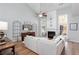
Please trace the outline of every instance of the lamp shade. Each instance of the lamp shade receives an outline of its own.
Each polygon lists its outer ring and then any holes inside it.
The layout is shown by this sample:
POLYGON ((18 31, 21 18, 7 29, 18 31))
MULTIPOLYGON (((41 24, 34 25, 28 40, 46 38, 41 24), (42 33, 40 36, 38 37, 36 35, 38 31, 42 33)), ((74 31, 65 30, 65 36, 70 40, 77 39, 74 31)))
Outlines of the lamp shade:
POLYGON ((8 22, 0 21, 0 30, 8 30, 8 22))
POLYGON ((24 28, 25 31, 28 31, 28 28, 24 28))

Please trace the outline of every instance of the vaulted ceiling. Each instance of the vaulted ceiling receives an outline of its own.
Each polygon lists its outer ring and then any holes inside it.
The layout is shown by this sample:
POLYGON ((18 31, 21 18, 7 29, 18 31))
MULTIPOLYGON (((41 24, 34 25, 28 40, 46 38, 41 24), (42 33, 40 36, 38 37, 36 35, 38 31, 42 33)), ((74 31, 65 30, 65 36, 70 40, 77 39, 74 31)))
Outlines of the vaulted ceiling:
POLYGON ((68 8, 72 14, 72 15, 77 16, 79 16, 79 4, 77 3, 28 3, 28 5, 34 12, 39 13, 40 11, 45 12, 49 12, 55 10, 59 10, 59 8, 62 12, 62 9, 67 9, 68 8))
POLYGON ((46 12, 58 9, 59 8, 61 8, 69 6, 70 4, 58 3, 31 3, 27 4, 34 10, 35 10, 35 12, 45 11, 43 12, 47 11, 46 12))

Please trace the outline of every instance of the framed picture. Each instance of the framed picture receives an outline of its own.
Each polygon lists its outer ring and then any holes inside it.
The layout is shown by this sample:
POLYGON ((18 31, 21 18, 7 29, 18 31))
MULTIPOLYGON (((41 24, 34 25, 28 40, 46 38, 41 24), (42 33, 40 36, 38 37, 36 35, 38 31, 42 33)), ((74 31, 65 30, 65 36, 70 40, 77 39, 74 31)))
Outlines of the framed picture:
POLYGON ((24 24, 23 26, 23 30, 27 28, 29 29, 27 30, 32 30, 32 25, 28 24, 24 24))
POLYGON ((70 23, 70 30, 75 31, 79 30, 78 29, 78 23, 70 23))

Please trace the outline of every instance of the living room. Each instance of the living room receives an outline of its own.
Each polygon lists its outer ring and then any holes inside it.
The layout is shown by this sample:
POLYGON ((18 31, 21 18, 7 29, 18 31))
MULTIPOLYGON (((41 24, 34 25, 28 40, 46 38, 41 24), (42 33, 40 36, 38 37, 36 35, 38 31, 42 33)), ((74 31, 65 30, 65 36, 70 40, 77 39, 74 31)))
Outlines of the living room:
POLYGON ((1 30, 0 35, 1 44, 0 47, 0 54, 3 55, 14 55, 12 54, 19 55, 70 55, 75 54, 73 55, 77 54, 77 55, 79 54, 78 47, 79 38, 78 34, 79 30, 78 21, 79 23, 78 19, 79 13, 77 11, 79 10, 78 6, 79 4, 77 3, 78 4, 72 3, 0 3, 0 32, 1 30), (10 42, 11 43, 7 43, 6 41, 10 42), (52 50, 53 48, 53 52, 52 50), (72 46, 74 47, 71 47, 72 46))

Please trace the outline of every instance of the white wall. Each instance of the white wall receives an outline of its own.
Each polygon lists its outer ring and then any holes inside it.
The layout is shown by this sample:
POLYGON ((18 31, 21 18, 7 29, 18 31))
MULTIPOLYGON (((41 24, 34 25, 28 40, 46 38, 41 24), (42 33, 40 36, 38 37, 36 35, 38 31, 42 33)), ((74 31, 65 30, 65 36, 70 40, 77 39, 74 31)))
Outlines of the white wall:
POLYGON ((70 30, 69 28, 69 36, 68 34, 69 38, 69 41, 78 42, 79 42, 79 21, 79 17, 71 17, 73 18, 69 20, 69 27, 70 29, 70 24, 73 23, 77 23, 78 25, 78 30, 76 31, 70 30))
POLYGON ((4 3, 6 4, 1 3, 3 4, 0 4, 0 21, 7 21, 9 24, 8 28, 9 27, 7 32, 7 36, 11 39, 12 39, 12 22, 16 20, 19 20, 22 24, 26 21, 31 21, 31 23, 34 23, 38 25, 38 19, 33 15, 35 15, 29 7, 25 4, 13 4, 15 3, 10 4, 4 3))
POLYGON ((67 13, 68 17, 68 22, 70 20, 71 16, 71 6, 67 6, 69 7, 58 9, 57 12, 57 24, 58 28, 57 26, 58 29, 58 33, 60 33, 60 26, 58 17, 62 15, 66 15, 67 13))
MULTIPOLYGON (((69 6, 69 7, 58 10, 57 9, 57 14, 58 16, 61 15, 67 14, 68 16, 68 40, 71 41, 75 42, 79 42, 79 11, 78 12, 79 8, 78 10, 78 5, 72 4, 74 5, 69 6), (78 23, 78 30, 76 31, 74 31, 70 30, 70 24, 73 23, 78 23)), ((58 27, 59 29, 59 26, 58 27)))
POLYGON ((57 34, 58 34, 57 23, 57 15, 56 11, 50 11, 52 12, 48 12, 47 16, 48 14, 47 19, 47 31, 55 31, 56 33, 57 34))
POLYGON ((49 21, 50 15, 53 18, 53 20, 52 20, 52 25, 53 25, 53 27, 50 27, 50 24, 47 25, 49 31, 50 29, 51 28, 52 31, 56 31, 56 33, 58 35, 60 34, 60 26, 58 22, 58 18, 60 15, 66 15, 66 14, 68 15, 68 22, 70 20, 72 14, 71 14, 71 9, 72 7, 71 6, 65 7, 65 8, 63 7, 63 8, 58 9, 56 11, 50 11, 50 12, 48 12, 48 18, 47 18, 48 19, 47 22, 49 23, 50 21, 49 21), (54 17, 56 18, 54 19, 54 17), (50 28, 49 28, 50 27, 50 28))
MULTIPOLYGON (((68 18, 68 30, 69 32, 69 21, 73 20, 72 19, 72 10, 71 12, 72 8, 73 7, 69 6, 66 8, 62 8, 57 10, 57 19, 58 31, 60 34, 60 26, 58 21, 58 17, 62 15, 66 15, 67 13, 68 17, 67 20, 68 18)), ((68 36, 67 34, 68 38, 69 41, 69 35, 72 35, 68 32, 68 36)))
POLYGON ((69 41, 78 42, 79 42, 79 4, 73 4, 72 6, 72 10, 71 14, 72 14, 71 18, 70 18, 68 23, 70 28, 70 24, 73 23, 77 23, 78 25, 78 30, 77 31, 73 31, 69 29, 69 36, 68 34, 69 38, 69 41))

